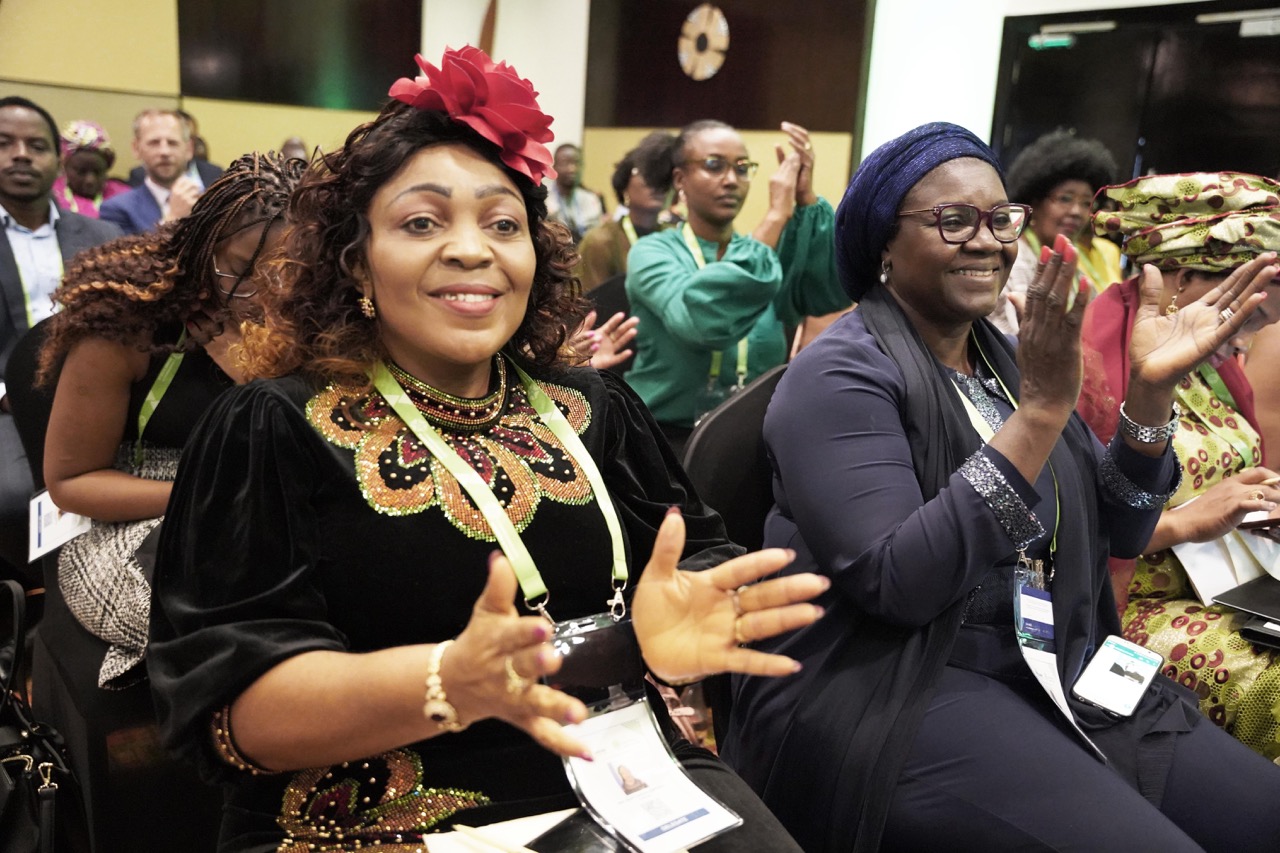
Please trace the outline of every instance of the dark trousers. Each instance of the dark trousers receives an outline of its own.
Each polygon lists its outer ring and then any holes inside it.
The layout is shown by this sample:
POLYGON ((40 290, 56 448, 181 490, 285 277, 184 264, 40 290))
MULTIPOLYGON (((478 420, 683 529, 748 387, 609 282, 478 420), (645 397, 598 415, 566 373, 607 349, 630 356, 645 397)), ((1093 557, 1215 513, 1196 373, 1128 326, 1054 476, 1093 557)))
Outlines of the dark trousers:
POLYGON ((1161 807, 1155 807, 1115 772, 1095 758, 1057 715, 1049 701, 984 676, 947 667, 907 760, 891 808, 882 844, 884 851, 1080 851, 1084 853, 1151 851, 1217 851, 1273 853, 1280 848, 1280 770, 1204 718, 1198 717, 1190 732, 1178 735, 1161 807))

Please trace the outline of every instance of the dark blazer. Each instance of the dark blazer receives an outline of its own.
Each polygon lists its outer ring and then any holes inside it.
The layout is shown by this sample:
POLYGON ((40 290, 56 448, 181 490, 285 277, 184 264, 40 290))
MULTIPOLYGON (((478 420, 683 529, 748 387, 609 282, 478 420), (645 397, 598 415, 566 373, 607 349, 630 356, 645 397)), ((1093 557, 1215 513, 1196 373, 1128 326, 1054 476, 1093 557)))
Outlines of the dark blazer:
POLYGON ((128 192, 114 197, 103 202, 99 212, 100 219, 114 224, 126 234, 137 234, 152 230, 160 221, 163 212, 151 192, 146 186, 140 186, 128 192))
MULTIPOLYGON (((0 382, 4 379, 5 366, 18 339, 28 328, 25 299, 21 279, 7 236, 0 233, 0 382)), ((98 245, 119 236, 121 232, 115 225, 66 211, 60 211, 55 230, 64 264, 80 251, 98 245)))
MULTIPOLYGON (((202 182, 206 188, 219 178, 225 169, 207 161, 198 159, 194 161, 202 182)), ((146 175, 144 167, 140 165, 134 167, 129 174, 127 182, 133 187, 142 187, 146 175)))

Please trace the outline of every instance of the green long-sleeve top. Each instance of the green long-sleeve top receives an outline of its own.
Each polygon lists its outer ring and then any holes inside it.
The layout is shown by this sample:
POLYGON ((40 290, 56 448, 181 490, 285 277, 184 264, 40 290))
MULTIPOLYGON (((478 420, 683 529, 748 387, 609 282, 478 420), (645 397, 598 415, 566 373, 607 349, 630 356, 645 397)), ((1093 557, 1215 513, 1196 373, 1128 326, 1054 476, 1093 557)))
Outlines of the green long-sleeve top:
POLYGON ((788 349, 784 324, 796 325, 803 316, 828 314, 848 307, 849 301, 838 282, 834 251, 834 213, 829 203, 820 198, 817 203, 797 208, 780 237, 777 251, 750 237, 736 233, 718 261, 718 243, 698 239, 706 265, 699 269, 679 228, 644 236, 631 248, 625 287, 632 312, 640 320, 635 363, 626 378, 660 423, 689 428, 695 419, 698 397, 708 384, 713 352, 723 352, 718 383, 728 387, 736 383, 737 343, 745 337, 748 343, 747 382, 786 360, 788 349))

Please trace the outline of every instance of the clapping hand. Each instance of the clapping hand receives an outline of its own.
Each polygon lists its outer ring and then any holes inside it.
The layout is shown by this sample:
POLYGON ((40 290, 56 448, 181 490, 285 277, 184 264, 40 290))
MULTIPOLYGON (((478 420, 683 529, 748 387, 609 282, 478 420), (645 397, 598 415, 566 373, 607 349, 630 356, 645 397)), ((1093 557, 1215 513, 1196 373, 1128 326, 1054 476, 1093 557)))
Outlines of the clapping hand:
POLYGON ((632 621, 647 667, 658 677, 669 682, 684 682, 724 671, 770 676, 788 675, 798 671, 800 664, 788 657, 742 648, 742 644, 770 637, 811 624, 822 616, 822 608, 806 602, 830 588, 830 579, 814 574, 800 574, 754 583, 761 578, 779 571, 795 557, 793 552, 783 549, 767 549, 744 555, 702 572, 682 571, 677 568, 685 540, 685 523, 678 511, 670 511, 660 527, 650 559, 638 583, 632 603, 632 621))
MULTIPOLYGON (((804 206, 816 203, 818 198, 813 188, 813 174, 815 159, 813 147, 807 129, 791 122, 782 122, 781 128, 789 137, 789 143, 799 159, 798 172, 795 187, 795 201, 798 206, 804 206)), ((777 149, 781 155, 781 145, 777 149)))
POLYGON ((589 358, 590 365, 598 370, 604 370, 623 363, 634 354, 629 346, 636 336, 639 319, 635 317, 628 318, 624 312, 617 312, 598 327, 594 328, 598 313, 593 309, 587 315, 579 329, 570 339, 570 345, 582 358, 589 358))
POLYGON ((1260 255, 1242 266, 1200 298, 1180 308, 1173 315, 1159 312, 1162 283, 1160 272, 1152 265, 1144 265, 1141 281, 1141 301, 1137 311, 1130 344, 1130 367, 1132 380, 1154 388, 1170 387, 1232 338, 1266 296, 1260 292, 1277 274, 1276 253, 1269 252, 1260 255))
POLYGON ((562 724, 581 722, 587 713, 583 702, 538 682, 541 677, 558 671, 562 661, 549 642, 554 631, 548 621, 538 616, 519 616, 514 603, 519 587, 508 558, 496 552, 491 559, 487 583, 473 609, 472 618, 442 660, 441 677, 462 724, 469 724, 483 718, 499 718, 524 731, 545 748, 560 755, 589 757, 588 750, 564 729, 562 724))

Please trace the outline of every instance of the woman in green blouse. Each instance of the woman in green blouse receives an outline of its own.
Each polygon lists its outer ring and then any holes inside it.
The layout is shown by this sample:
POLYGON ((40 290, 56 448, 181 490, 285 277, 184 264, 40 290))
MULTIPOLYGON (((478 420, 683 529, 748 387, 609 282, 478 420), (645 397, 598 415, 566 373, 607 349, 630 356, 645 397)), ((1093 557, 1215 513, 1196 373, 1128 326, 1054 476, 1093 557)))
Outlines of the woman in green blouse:
POLYGON ((651 410, 678 452, 697 419, 746 383, 787 359, 786 329, 805 316, 827 314, 849 306, 834 269, 832 207, 812 189, 814 154, 806 129, 784 121, 791 151, 776 146, 779 167, 769 182, 769 208, 762 221, 746 236, 733 228, 757 169, 737 131, 720 121, 702 120, 689 125, 638 167, 651 187, 677 190, 687 209, 687 224, 644 237, 634 245, 629 256, 626 288, 633 315, 640 319, 636 363, 626 377, 651 410))

